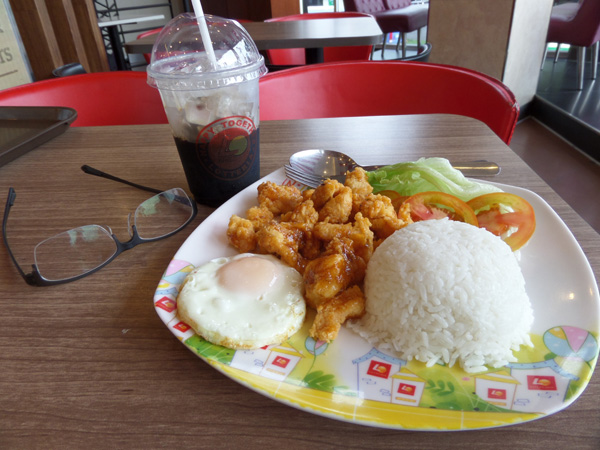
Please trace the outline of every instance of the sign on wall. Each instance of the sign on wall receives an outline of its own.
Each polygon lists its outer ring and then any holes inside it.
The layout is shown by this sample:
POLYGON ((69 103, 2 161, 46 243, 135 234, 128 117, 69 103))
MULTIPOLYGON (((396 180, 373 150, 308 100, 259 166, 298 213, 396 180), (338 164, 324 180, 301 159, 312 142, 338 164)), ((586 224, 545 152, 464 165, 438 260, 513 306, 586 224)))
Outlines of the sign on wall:
POLYGON ((0 0, 0 89, 4 89, 10 87, 32 82, 31 72, 26 58, 16 26, 13 19, 11 10, 7 0, 0 0))

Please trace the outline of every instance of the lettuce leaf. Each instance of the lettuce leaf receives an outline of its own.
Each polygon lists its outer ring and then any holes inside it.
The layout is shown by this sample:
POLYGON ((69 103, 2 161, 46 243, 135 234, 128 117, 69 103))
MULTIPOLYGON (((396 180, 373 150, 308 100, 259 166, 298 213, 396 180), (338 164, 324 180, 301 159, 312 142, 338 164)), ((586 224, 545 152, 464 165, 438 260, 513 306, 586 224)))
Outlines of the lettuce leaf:
POLYGON ((493 192, 498 192, 502 190, 494 186, 467 179, 459 170, 453 168, 448 160, 444 158, 421 158, 414 162, 405 162, 383 167, 377 170, 368 173, 370 184, 374 187, 374 194, 384 190, 394 190, 404 197, 427 191, 439 191, 454 195, 465 202, 477 196, 493 192))

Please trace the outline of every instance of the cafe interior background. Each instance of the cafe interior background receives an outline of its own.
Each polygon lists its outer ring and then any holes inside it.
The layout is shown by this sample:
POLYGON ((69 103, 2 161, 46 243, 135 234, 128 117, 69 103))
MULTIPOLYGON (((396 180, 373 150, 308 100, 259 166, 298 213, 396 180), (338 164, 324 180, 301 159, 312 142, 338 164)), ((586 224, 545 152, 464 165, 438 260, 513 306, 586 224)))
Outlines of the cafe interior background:
MULTIPOLYGON (((600 232, 600 207, 591 205, 580 192, 598 192, 600 185, 600 81, 591 78, 592 51, 588 51, 583 89, 576 88, 577 51, 568 45, 560 46, 559 58, 555 59, 557 43, 546 43, 546 36, 551 8, 555 5, 577 0, 413 0, 413 3, 426 3, 429 7, 428 25, 421 30, 421 40, 417 43, 417 31, 407 35, 408 57, 414 56, 431 45, 426 61, 472 68, 500 79, 514 92, 521 107, 520 120, 510 147, 528 164, 592 226, 600 232), (570 176, 556 176, 566 166, 570 167, 570 176)), ((138 37, 141 33, 161 27, 177 14, 193 10, 189 0, 76 0, 58 2, 47 0, 0 0, 0 89, 60 75, 60 69, 73 64, 87 72, 115 70, 115 53, 108 35, 112 29, 121 45, 138 37), (135 23, 118 23, 136 18, 135 23)), ((205 13, 238 19, 258 21, 290 14, 345 11, 344 0, 202 0, 205 13)), ((398 60, 402 56, 397 46, 400 33, 386 35, 385 53, 382 57, 382 45, 376 46, 371 59, 398 60)), ((147 64, 144 55, 123 53, 129 70, 144 71, 147 64)))

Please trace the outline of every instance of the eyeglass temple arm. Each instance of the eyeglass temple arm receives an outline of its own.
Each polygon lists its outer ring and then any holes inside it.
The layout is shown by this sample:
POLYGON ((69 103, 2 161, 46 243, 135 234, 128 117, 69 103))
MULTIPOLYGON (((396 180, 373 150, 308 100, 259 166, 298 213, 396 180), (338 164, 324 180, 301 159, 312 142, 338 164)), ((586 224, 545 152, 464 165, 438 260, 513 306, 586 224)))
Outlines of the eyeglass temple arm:
POLYGON ((93 175, 105 178, 125 184, 135 187, 139 189, 154 193, 159 194, 164 191, 148 187, 135 183, 122 179, 99 170, 91 167, 87 165, 83 165, 81 168, 84 172, 93 175))
POLYGON ((2 235, 5 246, 10 257, 14 265, 27 284, 33 285, 37 284, 34 281, 35 276, 33 273, 27 274, 21 268, 13 254, 8 243, 6 232, 6 226, 10 210, 14 203, 16 197, 16 193, 14 189, 10 186, 2 224, 2 235))
MULTIPOLYGON (((105 178, 125 184, 135 187, 139 189, 155 193, 160 195, 163 191, 158 189, 152 188, 128 181, 104 172, 84 164, 81 168, 84 172, 93 175, 105 178)), ((197 213, 197 207, 195 201, 191 200, 191 205, 193 209, 194 218, 197 213)), ((176 200, 182 203, 187 203, 188 199, 186 197, 185 202, 182 197, 176 196, 176 200)))

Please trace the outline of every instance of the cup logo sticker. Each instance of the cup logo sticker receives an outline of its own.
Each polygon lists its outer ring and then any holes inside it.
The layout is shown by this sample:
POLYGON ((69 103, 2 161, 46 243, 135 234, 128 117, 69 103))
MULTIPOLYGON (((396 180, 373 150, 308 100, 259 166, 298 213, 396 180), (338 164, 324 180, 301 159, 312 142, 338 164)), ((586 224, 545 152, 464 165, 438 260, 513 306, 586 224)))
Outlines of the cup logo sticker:
POLYGON ((233 116, 219 119, 205 126, 198 134, 196 144, 199 160, 209 172, 217 178, 225 180, 234 180, 240 178, 250 170, 257 156, 258 138, 258 131, 254 123, 250 118, 243 116, 233 116))

